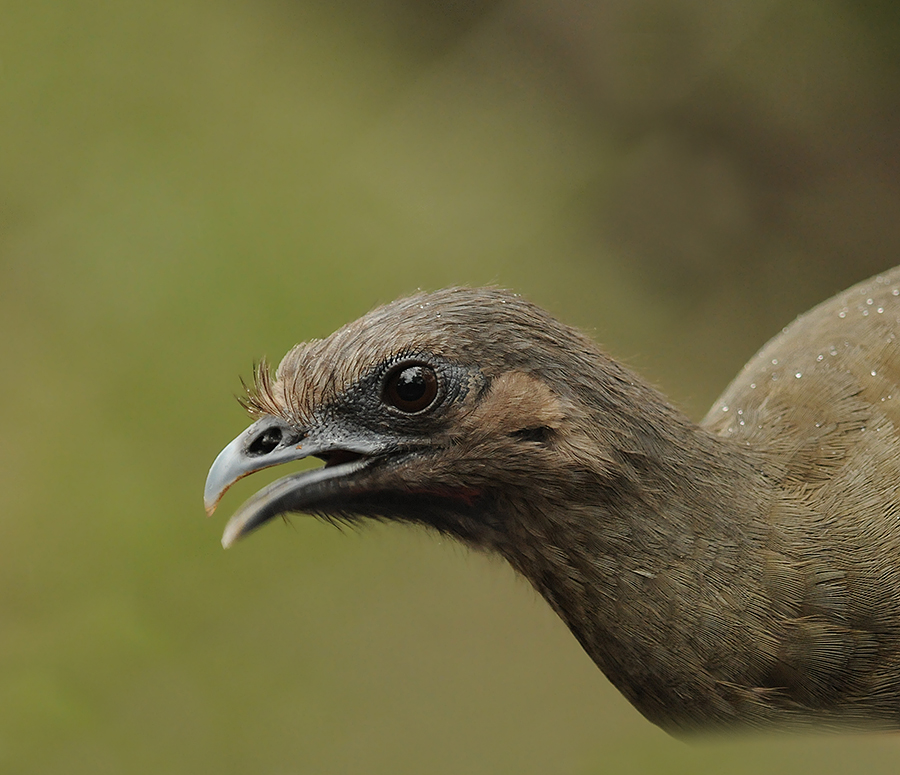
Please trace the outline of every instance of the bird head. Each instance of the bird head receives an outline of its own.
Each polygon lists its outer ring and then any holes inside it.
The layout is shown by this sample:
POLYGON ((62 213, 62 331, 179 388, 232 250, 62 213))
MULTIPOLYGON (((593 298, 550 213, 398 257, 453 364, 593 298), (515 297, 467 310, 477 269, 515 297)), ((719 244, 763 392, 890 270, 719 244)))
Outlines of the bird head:
POLYGON ((284 476, 256 493, 229 520, 222 539, 225 547, 278 515, 297 512, 348 521, 366 518, 421 524, 506 559, 555 609, 598 665, 643 712, 658 723, 669 722, 678 705, 664 688, 696 683, 692 662, 654 644, 678 643, 684 654, 695 654, 696 633, 725 614, 708 615, 704 600, 715 599, 703 585, 749 587, 733 570, 732 556, 744 550, 741 518, 719 520, 718 516, 751 513, 754 490, 743 496, 741 489, 753 472, 737 475, 736 453, 678 413, 658 393, 604 353, 594 342, 515 294, 490 288, 445 290, 402 299, 375 310, 324 339, 298 345, 284 357, 274 374, 263 364, 243 401, 256 420, 221 452, 210 469, 204 497, 209 514, 237 479, 265 468, 310 457, 323 459, 325 466, 284 476))
POLYGON ((263 363, 243 402, 257 420, 220 453, 209 472, 205 494, 206 509, 211 515, 225 491, 239 478, 268 467, 313 456, 325 460, 325 467, 288 475, 258 492, 230 519, 223 538, 225 546, 279 514, 301 512, 342 519, 369 517, 423 523, 482 548, 503 544, 516 514, 550 500, 569 501, 584 477, 604 466, 603 449, 615 447, 613 425, 585 421, 585 406, 616 400, 615 384, 632 385, 630 379, 587 338, 514 293, 490 288, 447 290, 405 298, 375 310, 324 339, 298 345, 285 356, 273 376, 263 363), (606 374, 608 384, 598 394, 597 373, 606 374), (583 400, 586 390, 594 394, 592 401, 583 400))

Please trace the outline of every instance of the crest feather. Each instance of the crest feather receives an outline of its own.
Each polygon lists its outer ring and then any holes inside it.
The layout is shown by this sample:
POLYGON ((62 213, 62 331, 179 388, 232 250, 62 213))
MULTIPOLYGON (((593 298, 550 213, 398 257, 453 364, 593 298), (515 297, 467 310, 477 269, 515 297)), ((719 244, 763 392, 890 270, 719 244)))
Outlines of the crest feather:
POLYGON ((265 415, 279 416, 283 414, 283 408, 275 393, 273 376, 267 360, 263 358, 254 366, 252 383, 248 385, 241 377, 244 394, 238 397, 238 401, 251 416, 257 417, 265 415))

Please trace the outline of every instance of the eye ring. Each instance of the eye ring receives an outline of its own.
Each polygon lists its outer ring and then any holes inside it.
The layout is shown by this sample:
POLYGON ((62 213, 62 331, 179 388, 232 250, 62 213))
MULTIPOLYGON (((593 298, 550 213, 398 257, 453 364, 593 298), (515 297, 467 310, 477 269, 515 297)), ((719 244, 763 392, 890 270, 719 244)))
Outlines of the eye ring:
POLYGON ((438 380, 434 369, 429 365, 417 362, 405 362, 394 367, 385 378, 382 401, 396 409, 407 414, 413 414, 423 411, 435 402, 438 392, 438 380))

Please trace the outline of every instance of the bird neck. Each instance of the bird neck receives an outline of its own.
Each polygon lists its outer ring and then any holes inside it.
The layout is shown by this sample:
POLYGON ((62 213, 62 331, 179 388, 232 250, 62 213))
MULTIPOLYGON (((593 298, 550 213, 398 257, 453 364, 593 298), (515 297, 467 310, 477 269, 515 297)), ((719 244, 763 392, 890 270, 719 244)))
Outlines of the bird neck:
POLYGON ((714 687, 747 678, 735 672, 755 647, 746 640, 754 611, 765 609, 761 569, 746 564, 764 538, 754 527, 765 504, 766 478, 763 464, 754 454, 702 429, 677 412, 651 390, 630 385, 641 394, 627 403, 643 407, 639 415, 611 405, 609 392, 589 405, 602 407, 560 435, 560 453, 567 470, 560 490, 524 491, 508 521, 507 539, 495 548, 534 585, 567 624, 593 660, 644 715, 664 727, 688 727, 712 717, 728 717, 716 704, 724 701, 714 687))

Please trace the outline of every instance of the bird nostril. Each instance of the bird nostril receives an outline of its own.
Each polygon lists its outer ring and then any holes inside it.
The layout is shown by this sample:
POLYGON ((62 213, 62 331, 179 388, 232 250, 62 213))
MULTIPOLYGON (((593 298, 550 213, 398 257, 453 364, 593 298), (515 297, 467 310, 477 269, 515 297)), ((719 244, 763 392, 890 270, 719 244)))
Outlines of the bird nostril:
POLYGON ((282 439, 282 431, 277 428, 268 428, 259 435, 248 445, 247 450, 248 453, 255 456, 268 454, 278 447, 282 439))

